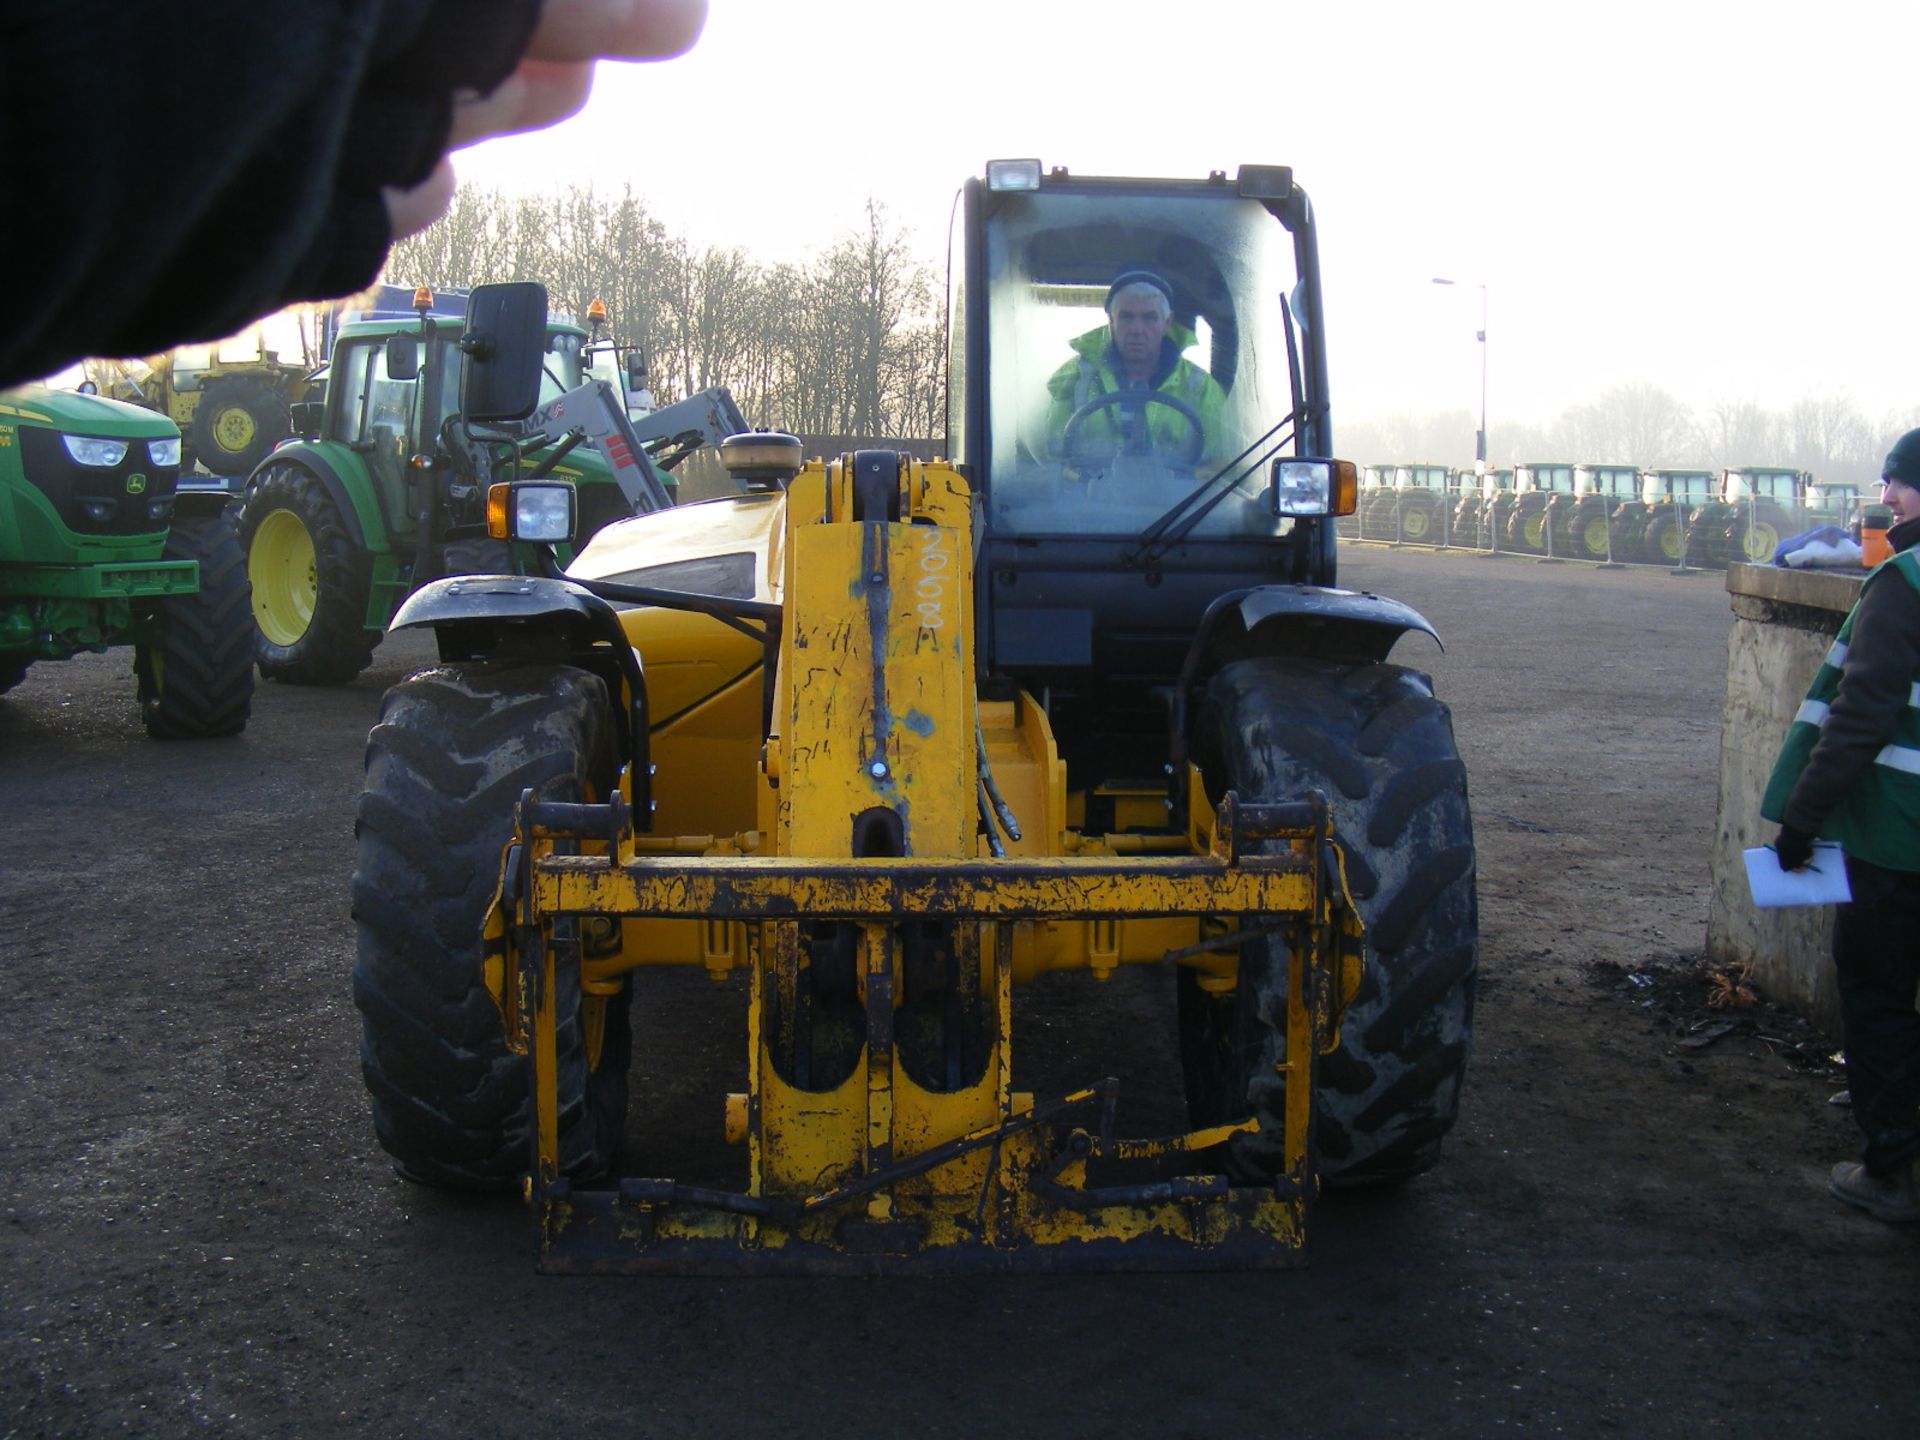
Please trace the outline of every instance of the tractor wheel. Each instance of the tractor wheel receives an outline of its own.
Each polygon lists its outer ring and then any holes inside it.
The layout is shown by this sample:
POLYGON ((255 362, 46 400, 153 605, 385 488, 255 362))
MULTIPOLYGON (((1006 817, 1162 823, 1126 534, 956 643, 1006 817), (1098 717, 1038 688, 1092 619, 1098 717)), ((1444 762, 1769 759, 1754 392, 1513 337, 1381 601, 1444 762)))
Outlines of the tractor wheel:
POLYGON ((31 657, 19 654, 0 654, 0 694, 4 694, 14 688, 23 681, 33 663, 31 657))
POLYGON ((143 722, 149 735, 162 739, 191 739, 233 736, 245 728, 254 692, 254 637, 246 566, 231 517, 222 515, 174 520, 163 555, 168 559, 195 559, 201 568, 198 593, 166 597, 155 603, 150 638, 136 645, 134 661, 143 722))
MULTIPOLYGON (((1454 742, 1449 711, 1418 672, 1383 664, 1349 667, 1322 661, 1258 658, 1232 663, 1213 678, 1198 719, 1194 745, 1211 791, 1235 790, 1244 802, 1276 801, 1320 789, 1332 802, 1351 889, 1366 926, 1367 971, 1359 994, 1345 1014, 1338 1048, 1319 1062, 1314 1164, 1323 1181, 1352 1185, 1395 1182, 1430 1168, 1457 1113, 1470 1042, 1477 956, 1475 865, 1465 774, 1454 742)), ((1285 1051, 1285 942, 1273 938, 1243 945, 1235 993, 1215 998, 1187 968, 1179 973, 1181 1048, 1190 1116, 1197 1127, 1258 1115, 1262 1128, 1232 1141, 1232 1169, 1249 1179, 1271 1179, 1282 1164, 1284 1082, 1272 1070, 1285 1051)))
POLYGON ((1548 516, 1543 508, 1531 508, 1515 512, 1508 524, 1506 538, 1511 548, 1534 554, 1545 554, 1547 547, 1548 516))
POLYGON ((254 375, 237 374, 218 377, 208 382, 192 414, 191 441, 198 464, 215 474, 229 477, 250 474, 281 439, 291 435, 290 411, 285 399, 266 382, 254 375))
POLYGON ((1424 544, 1438 544, 1438 528, 1435 504, 1424 497, 1413 497, 1403 503, 1400 527, 1400 538, 1409 543, 1424 544))
MULTIPOLYGON (((368 741, 365 784, 355 820, 358 848, 351 900, 359 938, 352 987, 362 1018, 361 1061, 379 1141, 410 1179, 459 1188, 508 1187, 531 1168, 532 1099, 527 1061, 508 1052, 501 1018, 484 986, 480 929, 497 886, 515 803, 529 786, 551 800, 602 801, 615 785, 616 766, 608 698, 599 678, 571 667, 494 662, 423 669, 389 690, 368 741)), ((560 966, 557 983, 561 1170, 574 1179, 588 1179, 609 1169, 624 1130, 631 1045, 628 994, 582 999, 577 968, 560 966)))
POLYGON ((509 574, 517 573, 511 547, 507 542, 486 537, 449 541, 442 550, 442 576, 509 574))
POLYGON ((1654 564, 1676 566, 1680 563, 1685 552, 1685 536, 1676 518, 1668 513, 1654 516, 1643 531, 1642 543, 1647 559, 1654 564))
POLYGON ((1789 533, 1790 522, 1782 511, 1770 504, 1757 507, 1750 517, 1744 515, 1734 520, 1726 535, 1728 553, 1733 557, 1754 564, 1770 564, 1781 542, 1789 533))
POLYGON ((617 483, 594 483, 576 487, 578 514, 573 551, 577 555, 603 527, 616 521, 629 518, 635 513, 617 483))
POLYGON ((382 634, 365 626, 370 590, 370 559, 350 535, 326 489, 312 473, 283 464, 269 469, 250 493, 240 514, 240 539, 245 549, 256 631, 256 654, 261 674, 272 680, 305 685, 334 685, 350 681, 367 667, 382 634))
POLYGON ((1571 526, 1571 549, 1574 554, 1587 560, 1606 561, 1611 557, 1610 521, 1603 508, 1590 507, 1576 514, 1571 526))

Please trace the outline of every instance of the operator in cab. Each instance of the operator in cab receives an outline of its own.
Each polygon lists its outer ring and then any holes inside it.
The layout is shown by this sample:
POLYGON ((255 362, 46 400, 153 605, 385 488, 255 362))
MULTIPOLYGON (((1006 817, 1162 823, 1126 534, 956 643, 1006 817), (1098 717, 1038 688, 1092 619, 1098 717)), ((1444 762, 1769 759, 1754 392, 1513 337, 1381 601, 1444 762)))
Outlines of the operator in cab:
POLYGON ((1224 457, 1226 395, 1207 371, 1184 357, 1182 351, 1196 341, 1194 333, 1173 318, 1173 286, 1155 270, 1139 268, 1123 271, 1113 280, 1104 303, 1108 322, 1071 341, 1075 356, 1057 369, 1049 380, 1048 445, 1054 456, 1070 464, 1122 454, 1153 454, 1184 459, 1198 466, 1224 457))

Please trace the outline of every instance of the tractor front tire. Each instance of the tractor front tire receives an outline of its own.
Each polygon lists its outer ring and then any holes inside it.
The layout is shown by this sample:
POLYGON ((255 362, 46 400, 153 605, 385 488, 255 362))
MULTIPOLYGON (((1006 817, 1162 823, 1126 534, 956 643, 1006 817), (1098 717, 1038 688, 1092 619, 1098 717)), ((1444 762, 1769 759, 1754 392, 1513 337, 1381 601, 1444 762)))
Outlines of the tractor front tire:
MULTIPOLYGON (((367 747, 365 785, 356 816, 358 855, 351 893, 359 940, 352 987, 362 1018, 361 1062, 379 1141, 409 1179, 460 1189, 509 1187, 531 1169, 532 1102, 528 1062, 508 1051, 502 1020, 483 984, 481 928, 499 880, 502 850, 513 831, 513 808, 525 788, 536 788, 546 800, 603 801, 617 782, 611 712, 603 681, 587 672, 563 666, 486 662, 421 670, 388 691, 367 747)), ((572 1179, 591 1179, 610 1168, 624 1129, 631 1045, 628 994, 583 1001, 576 967, 559 966, 556 980, 561 1171, 572 1179)))
POLYGON ((272 466, 252 488, 239 516, 240 539, 245 551, 256 631, 256 657, 261 675, 291 685, 338 685, 352 680, 368 666, 382 633, 365 626, 371 585, 371 558, 352 538, 329 493, 317 477, 296 466, 272 466))
POLYGON ((261 378, 238 373, 209 380, 192 414, 190 438, 198 464, 216 475, 231 477, 249 475, 280 441, 291 434, 290 411, 286 400, 261 378))
MULTIPOLYGON (((1470 1044, 1477 957, 1475 862, 1465 775, 1453 737, 1450 713, 1422 674, 1396 666, 1264 657, 1234 662, 1213 677, 1198 718, 1194 745, 1212 796, 1232 788, 1246 804, 1292 799, 1316 789, 1328 795, 1352 893, 1366 927, 1366 970, 1360 992, 1345 1013, 1337 1048, 1319 1061, 1313 1165, 1324 1182, 1354 1186, 1397 1182, 1430 1168, 1457 1114, 1470 1044)), ((1223 997, 1206 992, 1191 969, 1179 972, 1181 1048, 1191 1120, 1202 1127, 1258 1116, 1260 1129, 1233 1137, 1231 1168, 1244 1179, 1270 1180, 1282 1167, 1284 1083, 1273 1067, 1285 1054, 1288 957, 1282 939, 1264 939, 1243 945, 1235 991, 1223 997)))
POLYGON ((0 654, 0 694, 4 694, 13 689, 24 680, 33 662, 31 656, 16 654, 0 654))
POLYGON ((253 622, 245 560, 230 516, 222 515, 174 519, 164 551, 165 559, 197 559, 201 582, 196 594, 165 597, 155 602, 148 639, 135 644, 135 667, 143 722, 149 735, 161 739, 200 739, 237 735, 248 721, 254 690, 253 622))

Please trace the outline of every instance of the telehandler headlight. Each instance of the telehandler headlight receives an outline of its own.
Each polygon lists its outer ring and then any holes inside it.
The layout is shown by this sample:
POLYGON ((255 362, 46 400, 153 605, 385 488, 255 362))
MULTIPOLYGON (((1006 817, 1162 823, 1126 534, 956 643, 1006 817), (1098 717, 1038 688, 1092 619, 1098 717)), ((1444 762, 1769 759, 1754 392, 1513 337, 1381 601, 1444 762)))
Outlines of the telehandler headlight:
POLYGON ((119 465, 127 453, 128 444, 127 440, 63 435, 64 444, 71 457, 81 466, 106 468, 119 465))
POLYGON ((1279 458, 1272 463, 1272 492, 1276 515, 1293 517, 1340 516, 1352 514, 1357 506, 1358 472, 1352 461, 1279 458))
POLYGON ((169 439, 150 440, 146 445, 152 465, 170 467, 180 465, 182 450, 182 439, 177 436, 169 439))
POLYGON ((519 481, 490 485, 487 494, 488 535, 496 539, 556 544, 572 539, 575 525, 575 492, 572 484, 564 481, 519 481))

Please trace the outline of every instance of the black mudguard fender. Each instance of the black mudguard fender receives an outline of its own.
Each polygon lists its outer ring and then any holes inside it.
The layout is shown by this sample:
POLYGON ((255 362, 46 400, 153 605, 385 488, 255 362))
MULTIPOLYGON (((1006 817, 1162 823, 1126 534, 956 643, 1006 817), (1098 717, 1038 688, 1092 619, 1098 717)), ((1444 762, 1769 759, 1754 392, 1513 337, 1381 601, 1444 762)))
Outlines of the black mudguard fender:
POLYGON ((417 628, 434 629, 442 662, 529 657, 550 663, 561 659, 601 675, 616 703, 623 690, 629 699, 624 717, 623 751, 633 759, 633 810, 642 827, 649 812, 647 692, 640 658, 630 643, 613 605, 573 581, 535 576, 503 575, 461 575, 428 582, 405 599, 388 627, 390 633, 417 628))
POLYGON ((1419 612, 1402 602, 1370 593, 1303 584, 1258 586, 1227 592, 1215 600, 1204 614, 1186 656, 1173 707, 1172 751, 1177 761, 1188 756, 1188 712, 1191 699, 1214 671, 1233 661, 1258 655, 1281 655, 1363 664, 1382 663, 1395 644, 1409 632, 1425 633, 1444 649, 1436 630, 1419 612))

